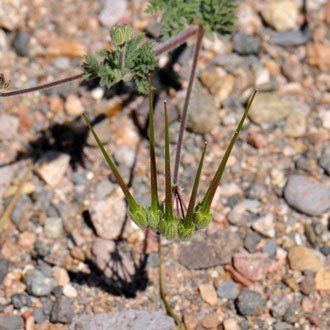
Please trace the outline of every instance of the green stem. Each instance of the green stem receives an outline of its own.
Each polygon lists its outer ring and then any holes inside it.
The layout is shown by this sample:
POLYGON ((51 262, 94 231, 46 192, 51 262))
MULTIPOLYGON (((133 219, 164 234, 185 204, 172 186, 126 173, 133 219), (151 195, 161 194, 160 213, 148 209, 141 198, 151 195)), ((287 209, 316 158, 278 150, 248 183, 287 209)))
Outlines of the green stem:
POLYGON ((229 157, 235 143, 242 127, 255 96, 257 91, 255 90, 250 98, 250 99, 244 113, 234 134, 227 149, 219 166, 215 175, 201 204, 202 206, 205 210, 209 210, 215 194, 217 188, 222 176, 227 163, 229 157))
POLYGON ((158 248, 159 260, 159 286, 160 294, 165 306, 167 314, 171 316, 175 321, 179 328, 180 329, 184 330, 185 328, 183 324, 180 320, 178 316, 174 311, 170 305, 166 296, 164 288, 164 283, 162 269, 163 261, 162 244, 161 235, 159 235, 158 238, 158 242, 159 250, 158 248))

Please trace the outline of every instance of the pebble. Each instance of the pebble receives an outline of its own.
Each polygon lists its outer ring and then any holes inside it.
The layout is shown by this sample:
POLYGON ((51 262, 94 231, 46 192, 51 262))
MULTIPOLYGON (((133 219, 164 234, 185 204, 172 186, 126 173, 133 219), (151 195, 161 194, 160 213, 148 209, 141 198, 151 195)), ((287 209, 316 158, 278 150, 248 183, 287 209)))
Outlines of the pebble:
POLYGON ((294 55, 289 55, 285 60, 282 67, 283 74, 285 75, 290 82, 299 82, 302 80, 303 76, 303 69, 299 59, 298 56, 294 55))
POLYGON ((40 307, 36 307, 33 312, 33 316, 37 324, 40 324, 46 321, 49 317, 49 316, 44 314, 43 311, 44 310, 40 307))
POLYGON ((290 304, 284 316, 284 320, 292 324, 296 323, 297 322, 302 318, 304 313, 303 311, 300 303, 295 301, 291 303, 290 304))
POLYGON ((305 214, 313 216, 317 216, 321 215, 329 209, 330 205, 330 198, 329 189, 325 187, 318 182, 307 176, 293 174, 290 176, 284 191, 284 196, 288 204, 292 207, 305 214))
POLYGON ((154 268, 159 266, 159 257, 157 252, 153 252, 148 255, 147 266, 147 268, 154 268))
POLYGON ((60 70, 66 70, 70 69, 70 64, 71 66, 70 59, 67 57, 62 56, 64 57, 59 57, 55 59, 54 64, 55 67, 60 70))
MULTIPOLYGON (((10 184, 15 172, 12 166, 3 166, 5 167, 0 167, 0 200, 2 200, 5 193, 7 189, 10 184)), ((3 209, 3 203, 0 203, 0 212, 2 215, 3 209)), ((1 130, 1 125, 0 128, 1 130)))
POLYGON ((0 114, 0 123, 1 121, 0 130, 0 141, 3 140, 9 140, 14 139, 18 130, 19 123, 19 119, 15 116, 10 115, 6 114, 0 114))
POLYGON ((68 115, 79 116, 83 113, 84 113, 84 108, 80 100, 76 95, 72 94, 70 94, 66 99, 65 103, 64 104, 64 108, 68 115))
POLYGON ((217 289, 217 293, 220 298, 231 299, 233 300, 237 298, 238 293, 238 289, 236 284, 232 281, 226 281, 222 283, 221 284, 217 289))
POLYGON ((58 266, 54 266, 56 267, 53 267, 53 276, 55 280, 57 285, 61 286, 65 286, 66 285, 70 282, 70 278, 68 272, 63 268, 58 266))
POLYGON ((278 32, 273 35, 269 38, 268 43, 284 47, 299 46, 300 46, 306 43, 311 39, 312 35, 309 31, 303 31, 299 29, 300 30, 291 30, 278 32))
POLYGON ((110 193, 114 190, 115 186, 115 184, 114 184, 108 180, 103 180, 96 185, 95 192, 95 196, 97 200, 101 200, 110 195, 110 193))
POLYGON ((210 329, 213 329, 217 327, 220 323, 220 321, 218 315, 214 313, 209 313, 203 318, 201 324, 202 322, 203 327, 210 329))
POLYGON ((271 257, 275 256, 277 248, 276 242, 273 240, 268 240, 262 247, 262 252, 266 253, 271 257))
POLYGON ((224 330, 241 330, 241 328, 238 323, 234 318, 232 318, 224 320, 223 324, 224 330))
POLYGON ((327 129, 330 129, 330 110, 321 109, 319 113, 319 118, 321 119, 323 127, 327 129))
POLYGON ((284 316, 288 309, 291 303, 291 301, 289 301, 287 297, 283 296, 277 303, 271 305, 271 311, 272 315, 276 318, 281 318, 284 316))
POLYGON ((269 260, 269 255, 265 253, 258 253, 250 254, 245 252, 241 252, 233 255, 233 264, 236 270, 247 278, 252 281, 258 281, 264 278, 268 271, 270 263, 269 260))
POLYGON ((274 325, 274 330, 291 330, 292 328, 292 324, 285 322, 276 322, 274 325))
POLYGON ((40 271, 38 270, 34 270, 28 275, 26 283, 29 293, 30 293, 35 296, 39 297, 40 296, 45 296, 49 294, 55 286, 55 282, 53 278, 47 277, 40 271))
POLYGON ((34 248, 38 256, 43 257, 45 257, 50 254, 52 249, 50 245, 48 245, 44 242, 38 239, 37 239, 34 245, 34 248))
POLYGON ((31 35, 29 32, 22 31, 18 30, 15 34, 14 38, 12 42, 12 46, 15 50, 18 56, 27 57, 29 56, 29 47, 31 35))
POLYGON ((325 261, 325 257, 319 251, 312 249, 300 246, 294 246, 289 250, 288 255, 289 264, 291 269, 300 271, 304 271, 308 270, 316 272, 322 269, 324 265, 325 261))
POLYGON ((297 21, 299 12, 297 5, 293 1, 289 0, 271 0, 264 5, 261 10, 261 14, 263 18, 267 23, 278 31, 283 31, 297 28, 297 21))
POLYGON ((119 280, 127 282, 131 282, 133 276, 135 272, 134 262, 123 252, 117 250, 115 242, 113 241, 100 238, 95 238, 93 243, 92 252, 96 260, 96 264, 100 271, 102 271, 106 277, 111 278, 115 281, 119 280))
POLYGON ((3 281, 7 274, 8 270, 8 261, 5 259, 0 258, 0 285, 1 285, 3 281))
POLYGON ((17 310, 18 309, 19 309, 26 306, 26 307, 30 307, 32 303, 30 296, 29 296, 26 294, 15 294, 11 296, 11 302, 17 310))
POLYGON ((96 231, 97 235, 105 239, 117 239, 120 234, 125 220, 126 212, 126 206, 125 202, 123 198, 118 196, 112 196, 102 200, 96 200, 91 203, 90 208, 91 220, 96 231))
MULTIPOLYGON (((93 125, 93 128, 102 143, 102 144, 106 144, 112 140, 113 136, 110 129, 110 124, 109 119, 105 117, 103 120, 93 125)), ((96 147, 98 146, 96 141, 93 135, 89 129, 88 135, 86 143, 90 146, 96 147)))
POLYGON ((74 311, 69 300, 63 297, 59 298, 58 298, 54 304, 51 312, 50 317, 51 322, 55 323, 60 322, 60 323, 69 324, 72 322, 74 315, 74 311))
POLYGON ((284 133, 286 136, 296 138, 304 136, 306 132, 306 119, 305 115, 302 114, 294 111, 294 112, 290 113, 286 119, 286 122, 284 128, 284 133))
POLYGON ((239 32, 234 34, 233 40, 234 50, 235 52, 241 55, 245 55, 256 54, 259 52, 260 48, 260 43, 256 36, 239 32))
POLYGON ((256 252, 257 246, 261 240, 262 238, 259 234, 251 230, 249 230, 245 238, 244 243, 244 247, 251 253, 256 252))
POLYGON ((183 313, 183 318, 185 326, 187 329, 188 330, 195 330, 198 325, 198 319, 196 315, 186 310, 184 310, 183 313))
POLYGON ((135 151, 129 147, 125 146, 121 146, 117 148, 114 153, 114 158, 117 163, 118 164, 127 166, 128 168, 132 168, 135 162, 136 154, 135 156, 135 151))
POLYGON ((24 329, 24 320, 22 317, 15 315, 9 315, 3 314, 5 315, 0 315, 0 320, 1 330, 13 330, 24 329))
POLYGON ((330 176, 330 142, 323 150, 323 152, 319 162, 320 166, 324 169, 326 173, 330 176))
POLYGON ((330 45, 326 44, 320 44, 316 43, 314 44, 307 44, 307 55, 309 60, 309 64, 313 66, 318 66, 320 70, 328 70, 330 67, 330 45))
POLYGON ((267 124, 271 123, 275 123, 286 117, 290 113, 294 110, 295 102, 294 98, 290 95, 280 95, 276 92, 267 92, 263 93, 259 93, 256 95, 249 112, 249 116, 253 122, 259 125, 267 124))
POLYGON ((310 271, 305 271, 304 274, 305 275, 301 282, 300 283, 300 291, 306 295, 309 295, 316 291, 314 290, 316 289, 315 284, 314 273, 310 271))
POLYGON ((63 287, 63 295, 68 298, 76 298, 78 294, 77 291, 72 285, 68 284, 63 287))
MULTIPOLYGON (((210 132, 214 128, 215 128, 219 121, 218 116, 218 112, 214 104, 213 98, 208 93, 206 89, 196 84, 195 84, 193 92, 190 100, 189 107, 189 111, 187 115, 187 121, 186 125, 188 129, 195 133, 200 134, 204 134, 210 132), (201 108, 204 111, 200 111, 201 108)), ((181 113, 183 107, 184 99, 182 98, 178 100, 177 105, 181 113)))
POLYGON ((127 1, 125 0, 118 0, 114 2, 111 0, 105 0, 104 3, 103 7, 100 12, 98 16, 98 18, 101 24, 106 27, 111 27, 117 23, 119 19, 125 15, 127 8, 127 1))
POLYGON ((64 175, 69 165, 70 160, 70 156, 66 154, 60 152, 54 151, 48 151, 40 158, 35 166, 36 170, 39 175, 45 182, 51 186, 56 186, 61 179, 64 175))
POLYGON ((212 306, 215 306, 217 303, 217 294, 215 289, 213 285, 211 284, 201 284, 199 288, 200 293, 203 300, 212 306))
POLYGON ((237 299, 236 304, 239 311, 242 315, 247 316, 254 316, 259 315, 263 313, 266 306, 265 305, 264 299, 262 298, 261 294, 253 291, 247 290, 242 290, 237 299))
POLYGON ((274 238, 275 236, 275 231, 274 222, 275 218, 273 214, 272 215, 271 213, 258 219, 252 224, 252 228, 259 233, 269 238, 274 238))
POLYGON ((54 238, 54 239, 58 238, 62 235, 63 229, 63 219, 59 217, 50 217, 46 218, 44 229, 45 236, 49 238, 54 238))
POLYGON ((329 268, 328 266, 328 271, 322 269, 317 272, 315 276, 315 281, 316 289, 319 290, 330 290, 330 273, 329 268))
POLYGON ((73 330, 77 329, 78 324, 81 324, 83 329, 103 330, 104 329, 126 329, 163 330, 171 330, 175 328, 175 324, 173 318, 167 315, 162 311, 155 310, 151 311, 133 310, 127 310, 115 313, 107 313, 92 315, 81 315, 75 317, 69 329, 73 330))

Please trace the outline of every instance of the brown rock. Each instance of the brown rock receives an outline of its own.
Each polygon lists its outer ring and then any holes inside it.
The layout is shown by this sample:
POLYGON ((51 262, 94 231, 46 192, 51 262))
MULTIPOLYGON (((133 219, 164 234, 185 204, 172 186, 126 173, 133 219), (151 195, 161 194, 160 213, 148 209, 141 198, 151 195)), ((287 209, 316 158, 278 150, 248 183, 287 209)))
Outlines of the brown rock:
POLYGON ((33 248, 33 246, 35 242, 37 237, 35 233, 31 232, 25 232, 21 234, 20 234, 18 238, 18 244, 24 247, 28 247, 33 248))
POLYGON ((63 268, 56 266, 53 269, 53 277, 54 277, 57 284, 57 285, 62 286, 63 286, 67 285, 70 281, 70 279, 67 271, 63 268))
POLYGON ((215 328, 219 325, 220 321, 218 315, 214 313, 209 313, 202 319, 202 323, 203 327, 208 328, 215 328))
POLYGON ((183 314, 184 323, 187 330, 195 330, 198 324, 198 320, 197 316, 186 311, 184 311, 183 314))
POLYGON ((87 47, 82 43, 78 40, 73 40, 62 38, 56 37, 52 37, 47 40, 45 55, 48 56, 60 57, 61 56, 74 58, 76 57, 81 58, 87 54, 87 47))
POLYGON ((313 66, 318 66, 321 70, 325 70, 330 68, 330 45, 328 44, 323 44, 320 43, 316 44, 311 44, 307 45, 307 55, 309 59, 309 64, 313 66))
POLYGON ((324 266, 325 258, 319 251, 312 249, 300 246, 294 246, 289 250, 288 257, 291 269, 295 270, 302 271, 310 270, 316 272, 321 270, 324 266))
POLYGON ((319 290, 330 290, 330 268, 328 271, 324 270, 321 270, 316 273, 315 278, 316 289, 319 290))
POLYGON ((199 287, 199 288, 202 299, 206 302, 212 306, 215 306, 217 303, 217 294, 213 285, 211 284, 204 284, 199 287))
POLYGON ((286 58, 286 59, 282 67, 283 73, 288 79, 289 81, 294 82, 299 82, 302 80, 303 76, 303 71, 302 66, 299 59, 296 55, 291 55, 286 58))

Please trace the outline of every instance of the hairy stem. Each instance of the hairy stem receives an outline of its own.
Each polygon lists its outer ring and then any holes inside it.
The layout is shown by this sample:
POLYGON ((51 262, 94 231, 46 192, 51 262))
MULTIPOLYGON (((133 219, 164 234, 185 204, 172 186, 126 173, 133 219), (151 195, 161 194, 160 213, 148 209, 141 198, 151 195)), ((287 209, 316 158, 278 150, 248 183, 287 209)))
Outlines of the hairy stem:
POLYGON ((158 238, 158 244, 159 264, 159 286, 160 294, 165 306, 167 314, 171 316, 175 321, 179 328, 180 329, 184 330, 185 328, 178 316, 174 311, 170 305, 167 299, 164 288, 164 283, 162 269, 163 261, 162 246, 162 242, 161 235, 159 235, 158 238))
POLYGON ((188 86, 184 103, 179 134, 176 152, 176 156, 175 161, 173 177, 173 184, 176 184, 178 181, 178 175, 180 159, 184 133, 187 114, 190 98, 193 86, 194 79, 199 55, 201 47, 201 43, 205 32, 203 28, 199 26, 197 37, 194 53, 192 66, 188 83, 188 86))

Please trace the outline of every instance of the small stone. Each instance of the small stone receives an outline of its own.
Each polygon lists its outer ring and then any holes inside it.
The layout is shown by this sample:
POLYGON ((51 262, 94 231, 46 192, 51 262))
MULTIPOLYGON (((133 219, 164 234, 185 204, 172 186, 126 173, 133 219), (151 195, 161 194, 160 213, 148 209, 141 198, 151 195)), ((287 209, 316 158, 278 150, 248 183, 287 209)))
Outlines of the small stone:
POLYGON ((297 5, 293 1, 289 0, 273 0, 265 4, 261 10, 261 14, 263 18, 267 23, 278 31, 283 31, 297 28, 297 21, 299 12, 297 5))
POLYGON ((100 238, 96 238, 93 243, 92 252, 96 259, 96 264, 99 269, 103 272, 106 277, 111 278, 115 281, 118 280, 129 282, 133 281, 133 276, 135 272, 134 262, 125 254, 122 252, 117 250, 115 242, 108 240, 100 238))
POLYGON ((198 324, 198 320, 197 316, 193 314, 188 312, 185 310, 183 313, 183 317, 185 326, 187 329, 188 330, 195 330, 198 324))
POLYGON ((7 274, 8 270, 8 261, 5 259, 0 258, 0 285, 1 285, 3 281, 7 274))
POLYGON ((34 248, 38 256, 43 257, 45 257, 51 253, 52 248, 44 242, 38 239, 37 239, 34 245, 34 248))
MULTIPOLYGON (((47 39, 45 52, 44 53, 45 56, 58 57, 81 58, 88 54, 87 46, 79 40, 71 39, 60 37, 55 34, 48 39, 47 39)), ((63 87, 67 89, 65 92, 66 93, 70 90, 66 87, 63 87)))
POLYGON ((294 246, 289 250, 288 255, 289 264, 291 269, 300 271, 304 271, 308 270, 316 272, 322 269, 324 265, 325 258, 319 251, 312 249, 300 246, 294 246))
POLYGON ((330 290, 330 271, 322 270, 322 269, 318 271, 315 276, 315 281, 316 289, 319 290, 330 290))
POLYGON ((154 268, 159 266, 159 258, 158 253, 154 252, 153 252, 148 255, 147 266, 147 268, 154 268))
POLYGON ((241 328, 238 323, 236 319, 230 318, 232 319, 226 319, 223 323, 224 330, 241 330, 241 328))
POLYGON ((321 119, 323 127, 326 129, 330 129, 330 110, 328 110, 322 109, 319 113, 319 118, 321 119))
POLYGON ((276 242, 273 240, 268 240, 267 243, 262 246, 262 252, 266 253, 270 256, 272 257, 275 256, 277 248, 276 242))
POLYGON ((35 233, 26 231, 26 232, 23 233, 19 235, 18 240, 18 244, 24 247, 29 248, 29 247, 32 248, 36 240, 37 236, 35 233))
POLYGON ((322 44, 318 44, 317 43, 313 44, 307 44, 307 55, 309 59, 309 64, 313 66, 317 66, 322 70, 328 70, 330 67, 330 45, 326 43, 322 44))
POLYGON ((276 318, 282 318, 285 314, 289 307, 291 303, 284 295, 275 305, 274 303, 271 307, 271 311, 272 315, 276 318))
POLYGON ((286 118, 286 122, 284 128, 284 134, 289 137, 293 137, 295 138, 304 136, 306 132, 306 118, 303 114, 293 111, 295 112, 290 113, 288 117, 286 118))
MULTIPOLYGON (((5 193, 15 173, 13 167, 11 166, 3 166, 5 167, 0 167, 0 200, 2 200, 5 193)), ((3 212, 3 203, 0 203, 0 214, 4 213, 3 212)), ((0 131, 1 129, 1 124, 0 126, 0 131)), ((1 115, 0 117, 1 119, 1 115)))
MULTIPOLYGON (((106 144, 112 140, 113 136, 110 130, 110 124, 108 118, 104 118, 103 120, 92 126, 98 136, 102 144, 106 144)), ((98 146, 96 141, 91 131, 89 131, 86 143, 90 146, 96 147, 98 146)))
POLYGON ((95 192, 95 196, 97 200, 101 200, 110 195, 110 193, 114 190, 115 186, 115 184, 114 184, 108 180, 103 180, 96 185, 95 192))
POLYGON ((63 222, 62 218, 56 217, 48 217, 50 218, 46 218, 44 229, 44 234, 45 232, 46 237, 55 239, 60 237, 63 231, 63 222))
MULTIPOLYGON (((323 255, 328 256, 330 255, 330 246, 325 245, 321 247, 320 250, 320 251, 323 255)), ((1 285, 1 281, 0 279, 0 283, 1 285)))
POLYGON ((122 147, 117 148, 114 153, 114 158, 118 165, 124 165, 129 168, 130 168, 134 165, 136 154, 135 156, 135 151, 129 147, 125 146, 120 146, 122 147))
POLYGON ((256 252, 257 246, 261 240, 262 238, 259 234, 251 230, 249 230, 244 241, 244 247, 251 253, 252 253, 256 252))
POLYGON ((274 238, 275 236, 274 219, 274 215, 272 214, 267 214, 267 215, 258 219, 253 223, 252 228, 259 233, 265 236, 270 238, 274 238))
POLYGON ((77 291, 72 285, 68 284, 63 287, 63 295, 68 298, 76 298, 78 294, 77 291))
POLYGON ((200 293, 203 300, 212 306, 215 306, 217 303, 217 294, 213 285, 211 284, 204 284, 199 287, 199 289, 200 293))
POLYGON ((21 31, 17 31, 12 42, 12 46, 15 50, 18 56, 27 57, 29 56, 29 46, 31 35, 29 32, 21 31))
POLYGON ((254 316, 262 314, 266 306, 265 305, 264 299, 262 298, 261 294, 253 291, 247 290, 243 290, 238 297, 236 303, 238 309, 241 314, 245 316, 248 315, 254 316))
POLYGON ((69 324, 72 322, 74 315, 74 311, 69 301, 65 298, 61 297, 61 298, 57 299, 54 305, 53 306, 50 317, 51 322, 55 323, 59 322, 60 323, 69 324))
POLYGON ((302 45, 306 43, 310 40, 312 36, 310 32, 308 31, 303 31, 299 29, 300 30, 291 30, 278 32, 271 36, 268 41, 269 44, 273 44, 284 47, 298 46, 302 45))
POLYGON ((330 177, 330 144, 328 144, 324 149, 321 157, 319 162, 321 167, 325 170, 325 171, 330 177))
POLYGON ((22 317, 14 315, 2 314, 4 315, 0 315, 0 320, 1 330, 13 330, 24 329, 24 320, 22 317))
POLYGON ((209 313, 203 318, 201 324, 202 322, 203 327, 208 328, 212 328, 212 329, 217 327, 220 323, 219 317, 214 313, 209 313))
POLYGON ((66 57, 62 56, 57 58, 56 58, 54 62, 54 65, 57 69, 62 70, 68 70, 70 68, 71 62, 70 64, 70 59, 66 57))
POLYGON ((257 54, 259 51, 260 47, 260 43, 256 36, 238 32, 239 33, 235 33, 233 39, 234 49, 238 54, 243 55, 257 54))
POLYGON ((219 286, 217 290, 217 293, 220 298, 231 299, 236 299, 238 294, 238 289, 236 284, 232 281, 226 281, 219 286))
POLYGON ((0 141, 3 140, 9 140, 14 139, 15 136, 18 130, 19 123, 19 119, 15 116, 13 116, 5 114, 0 114, 0 123, 1 121, 0 130, 0 141))
POLYGON ((127 8, 127 1, 125 0, 117 0, 114 2, 111 0, 106 0, 98 16, 98 18, 101 24, 106 27, 111 27, 117 23, 119 19, 125 15, 127 8))
POLYGON ((91 218, 94 227, 98 235, 99 236, 105 239, 117 239, 121 232, 123 224, 125 220, 126 212, 126 206, 123 198, 118 196, 112 196, 105 199, 106 200, 93 201, 90 206, 91 218))
POLYGON ((276 92, 267 92, 263 93, 259 93, 256 95, 249 112, 249 116, 253 122, 260 125, 277 122, 284 118, 290 113, 294 110, 295 102, 294 98, 290 95, 280 95, 276 92))
POLYGON ((8 31, 12 31, 16 28, 18 28, 23 25, 22 24, 27 18, 29 8, 27 7, 29 6, 22 6, 22 5, 18 0, 18 2, 10 0, 4 0, 1 2, 0 13, 0 24, 1 28, 4 28, 10 30, 8 31))
POLYGON ((274 330, 291 330, 292 328, 292 324, 285 322, 276 322, 274 325, 274 330))
POLYGON ((41 271, 35 270, 28 276, 27 281, 27 287, 29 292, 33 295, 38 297, 41 296, 45 296, 49 294, 55 286, 55 282, 53 278, 46 277, 41 271))
POLYGON ((299 211, 304 213, 308 215, 317 216, 323 214, 330 206, 330 197, 329 190, 325 187, 311 178, 306 176, 300 175, 291 175, 285 188, 284 192, 284 196, 288 204, 299 211))
POLYGON ((303 311, 299 302, 292 302, 289 306, 284 316, 284 320, 292 324, 293 324, 299 321, 303 316, 303 311))
POLYGON ((11 302, 17 310, 18 309, 19 309, 26 306, 26 307, 30 307, 32 303, 31 298, 26 294, 15 294, 11 296, 11 302))
POLYGON ((68 167, 70 160, 70 156, 66 154, 55 151, 48 151, 39 159, 36 165, 36 171, 45 182, 51 186, 56 186, 61 179, 64 175, 68 167))
POLYGON ((315 284, 314 273, 310 271, 306 271, 303 279, 300 283, 300 288, 301 292, 305 294, 305 295, 309 295, 315 292, 316 286, 315 288, 315 284))
POLYGON ((61 286, 65 286, 66 285, 70 282, 70 278, 67 271, 63 268, 58 266, 55 266, 53 269, 53 276, 55 280, 57 285, 61 286))
POLYGON ((268 254, 264 253, 259 253, 249 254, 245 252, 241 252, 233 255, 233 264, 237 271, 252 281, 258 281, 262 279, 267 273, 269 268, 269 258, 268 254))
POLYGON ((75 116, 80 116, 84 111, 83 105, 82 104, 80 100, 76 95, 70 94, 67 98, 64 104, 65 112, 66 110, 67 114, 75 116))
POLYGON ((268 143, 267 139, 266 138, 263 134, 255 132, 249 132, 247 140, 247 142, 253 146, 258 149, 261 148, 266 147, 268 143))
POLYGON ((283 73, 288 79, 289 81, 294 82, 299 82, 302 80, 303 76, 303 71, 302 66, 299 59, 296 55, 291 55, 286 58, 282 68, 283 72, 283 73))
POLYGON ((33 316, 37 324, 41 324, 42 323, 48 319, 48 315, 46 315, 43 313, 43 309, 40 307, 36 307, 38 308, 35 308, 33 312, 33 316))

